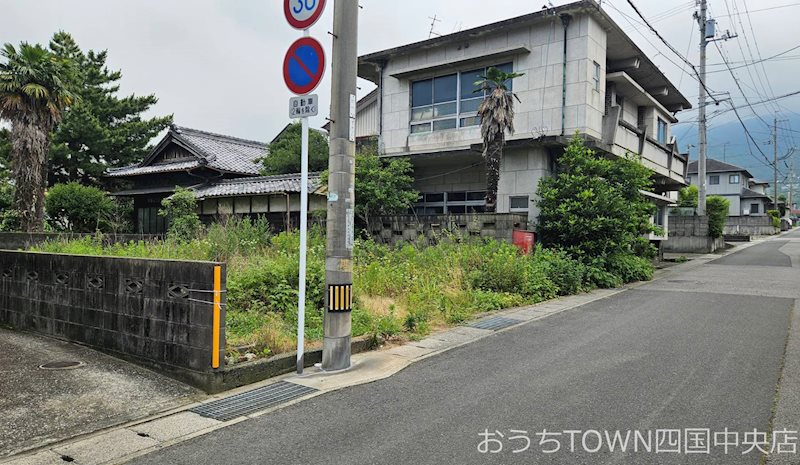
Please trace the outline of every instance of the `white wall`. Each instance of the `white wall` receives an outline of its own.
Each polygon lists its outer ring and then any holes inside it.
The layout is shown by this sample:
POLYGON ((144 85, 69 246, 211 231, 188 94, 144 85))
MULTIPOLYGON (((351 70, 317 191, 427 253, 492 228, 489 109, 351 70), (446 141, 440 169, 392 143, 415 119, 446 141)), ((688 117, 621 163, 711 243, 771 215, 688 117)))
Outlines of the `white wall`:
MULTIPOLYGON (((552 20, 521 28, 502 31, 470 41, 468 48, 462 43, 446 45, 392 58, 383 71, 383 145, 386 154, 415 153, 465 147, 481 141, 478 127, 437 131, 421 134, 410 134, 410 81, 514 61, 514 71, 526 74, 514 80, 513 88, 521 100, 517 105, 515 122, 517 138, 529 138, 533 135, 557 135, 561 133, 562 117, 563 29, 559 17, 552 20), (464 59, 470 60, 467 64, 455 66, 433 72, 422 71, 407 77, 395 78, 394 74, 464 59), (486 56, 521 45, 526 47, 531 51, 506 58, 486 58, 486 56)), ((601 136, 604 107, 606 47, 606 33, 594 19, 586 15, 575 15, 568 29, 567 70, 567 97, 564 112, 565 132, 568 136, 577 130, 597 137, 601 136), (595 90, 593 75, 595 61, 601 65, 600 91, 595 90)))
POLYGON ((530 201, 535 199, 539 182, 542 178, 551 174, 549 157, 545 149, 539 148, 523 148, 519 149, 509 149, 505 151, 501 166, 501 171, 498 192, 497 212, 502 213, 510 213, 510 197, 528 195, 528 212, 529 222, 536 223, 540 209, 530 201))

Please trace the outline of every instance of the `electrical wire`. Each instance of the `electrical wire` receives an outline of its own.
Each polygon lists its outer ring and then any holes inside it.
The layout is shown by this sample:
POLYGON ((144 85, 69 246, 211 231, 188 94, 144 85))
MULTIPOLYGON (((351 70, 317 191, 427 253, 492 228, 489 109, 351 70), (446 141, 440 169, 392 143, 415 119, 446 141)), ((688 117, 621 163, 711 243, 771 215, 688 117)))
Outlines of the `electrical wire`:
POLYGON ((648 21, 643 15, 633 1, 634 0, 627 0, 627 2, 645 24, 669 49, 692 69, 696 76, 698 81, 706 93, 714 102, 719 103, 719 102, 712 94, 701 77, 696 67, 683 55, 670 44, 648 21))

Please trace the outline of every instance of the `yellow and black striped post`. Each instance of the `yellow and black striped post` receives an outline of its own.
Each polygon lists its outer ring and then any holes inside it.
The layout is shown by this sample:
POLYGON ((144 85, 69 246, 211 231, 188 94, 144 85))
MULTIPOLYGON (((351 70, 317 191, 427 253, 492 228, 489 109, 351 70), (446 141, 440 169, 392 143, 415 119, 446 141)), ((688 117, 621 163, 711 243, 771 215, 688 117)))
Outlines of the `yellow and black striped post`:
POLYGON ((331 312, 348 312, 352 311, 353 301, 352 284, 347 284, 345 285, 332 285, 328 286, 328 310, 331 312))

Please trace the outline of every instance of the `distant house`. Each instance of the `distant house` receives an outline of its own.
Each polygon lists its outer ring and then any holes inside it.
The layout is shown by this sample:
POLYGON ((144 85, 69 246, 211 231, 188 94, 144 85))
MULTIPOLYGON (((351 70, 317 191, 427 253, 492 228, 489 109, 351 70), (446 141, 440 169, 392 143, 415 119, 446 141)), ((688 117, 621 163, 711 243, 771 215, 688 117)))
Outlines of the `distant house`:
MULTIPOLYGON (((769 183, 756 180, 747 169, 714 159, 707 159, 706 168, 706 177, 707 194, 722 196, 730 201, 729 216, 764 216, 772 204, 771 199, 766 193, 769 183)), ((698 161, 691 161, 688 168, 688 179, 691 185, 699 185, 698 170, 698 161)))
MULTIPOLYGON (((169 131, 142 162, 128 167, 108 169, 106 176, 127 181, 129 188, 112 194, 116 196, 133 198, 134 207, 134 223, 137 234, 163 234, 167 228, 166 220, 158 214, 163 199, 173 194, 177 186, 191 189, 199 202, 199 213, 205 222, 229 215, 264 216, 279 229, 285 229, 298 222, 300 206, 300 174, 260 177, 260 159, 268 156, 267 143, 242 139, 173 125, 169 131)), ((318 172, 310 176, 310 206, 310 210, 326 207, 318 172)))

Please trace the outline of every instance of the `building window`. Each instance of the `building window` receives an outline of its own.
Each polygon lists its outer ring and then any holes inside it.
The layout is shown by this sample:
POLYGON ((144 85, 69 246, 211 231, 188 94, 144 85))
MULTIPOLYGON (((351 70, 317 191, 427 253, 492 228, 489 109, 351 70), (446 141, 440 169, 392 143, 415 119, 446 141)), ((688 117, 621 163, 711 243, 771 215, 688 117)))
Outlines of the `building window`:
POLYGON ((658 118, 658 126, 657 139, 660 144, 666 145, 667 141, 667 128, 668 130, 667 122, 660 118, 658 118))
POLYGON ((720 177, 717 175, 713 175, 709 177, 709 184, 712 185, 719 185, 720 183, 720 177))
POLYGON ((752 203, 750 209, 750 214, 759 214, 760 212, 760 204, 758 203, 752 203))
POLYGON ((594 70, 593 77, 595 89, 595 91, 600 92, 601 90, 601 67, 599 63, 595 62, 594 63, 594 70))
POLYGON ((510 199, 510 212, 529 212, 529 196, 511 196, 510 199))
POLYGON ((654 217, 654 224, 659 227, 663 228, 666 210, 666 206, 661 204, 660 203, 657 207, 654 217))
POLYGON ((485 200, 486 192, 481 191, 434 193, 425 193, 421 194, 419 202, 415 204, 414 209, 415 213, 421 215, 456 214, 479 212, 485 211, 485 200))
MULTIPOLYGON (((481 123, 477 113, 478 108, 487 94, 474 84, 486 73, 486 68, 441 76, 430 79, 411 82, 411 134, 476 126, 481 123)), ((509 73, 513 71, 513 66, 510 62, 495 67, 509 73)), ((510 91, 512 86, 510 79, 506 84, 510 91)))
POLYGON ((738 174, 733 174, 729 176, 729 184, 740 184, 740 175, 738 174))

